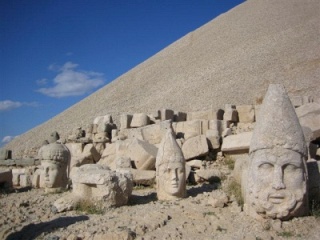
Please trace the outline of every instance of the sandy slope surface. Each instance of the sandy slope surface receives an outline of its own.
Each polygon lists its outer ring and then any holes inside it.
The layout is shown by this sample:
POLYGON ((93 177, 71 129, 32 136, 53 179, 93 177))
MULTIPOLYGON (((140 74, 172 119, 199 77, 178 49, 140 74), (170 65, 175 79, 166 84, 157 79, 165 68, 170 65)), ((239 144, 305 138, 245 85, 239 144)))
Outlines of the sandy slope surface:
POLYGON ((319 80, 320 72, 320 13, 320 0, 249 0, 180 39, 144 62, 80 102, 43 124, 14 139, 7 147, 13 150, 14 158, 29 153, 41 145, 51 132, 57 131, 64 137, 74 129, 92 122, 96 116, 108 114, 112 114, 117 123, 119 113, 128 112, 142 112, 149 113, 162 108, 169 108, 180 111, 190 111, 223 107, 226 103, 239 104, 253 104, 257 98, 263 97, 269 83, 283 83, 290 95, 302 95, 319 96, 320 88, 319 80))

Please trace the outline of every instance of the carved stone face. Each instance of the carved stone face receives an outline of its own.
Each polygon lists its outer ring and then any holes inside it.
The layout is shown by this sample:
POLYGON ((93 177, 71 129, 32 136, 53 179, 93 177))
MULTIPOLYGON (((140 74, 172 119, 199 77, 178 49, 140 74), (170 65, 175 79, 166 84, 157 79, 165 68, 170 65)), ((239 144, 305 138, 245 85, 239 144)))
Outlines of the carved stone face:
POLYGON ((251 159, 249 169, 249 180, 248 184, 249 190, 249 202, 258 214, 266 215, 267 217, 285 219, 291 216, 293 216, 304 207, 303 204, 306 197, 306 171, 302 155, 299 153, 288 149, 280 148, 275 148, 273 149, 262 149, 251 153, 251 159))
POLYGON ((185 168, 183 164, 184 163, 176 162, 168 162, 170 163, 166 163, 159 166, 159 190, 163 192, 168 195, 180 197, 184 197, 185 185, 185 168))
POLYGON ((43 169, 44 183, 46 188, 55 188, 64 187, 64 173, 66 170, 65 168, 61 168, 63 167, 59 164, 53 163, 49 161, 43 161, 42 160, 41 165, 43 169))

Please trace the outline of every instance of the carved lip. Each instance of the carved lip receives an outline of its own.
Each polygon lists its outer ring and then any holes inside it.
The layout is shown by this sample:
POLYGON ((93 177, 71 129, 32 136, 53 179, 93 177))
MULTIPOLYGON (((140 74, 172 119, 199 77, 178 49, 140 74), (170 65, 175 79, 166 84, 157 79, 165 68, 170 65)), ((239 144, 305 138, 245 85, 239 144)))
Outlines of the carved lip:
POLYGON ((285 194, 281 193, 272 193, 274 194, 270 194, 268 200, 269 198, 269 201, 275 204, 278 204, 283 202, 285 198, 285 194))
POLYGON ((171 185, 172 187, 177 188, 178 188, 178 184, 176 182, 172 182, 171 185))

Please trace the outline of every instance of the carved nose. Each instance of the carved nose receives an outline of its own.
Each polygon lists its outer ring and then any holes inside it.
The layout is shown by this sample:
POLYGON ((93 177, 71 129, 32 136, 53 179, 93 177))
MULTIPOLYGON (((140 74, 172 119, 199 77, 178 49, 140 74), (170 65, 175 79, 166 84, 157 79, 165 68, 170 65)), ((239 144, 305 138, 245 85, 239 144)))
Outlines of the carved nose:
POLYGON ((177 180, 178 179, 177 174, 177 169, 174 169, 174 171, 172 171, 171 179, 173 180, 177 180))
POLYGON ((286 186, 285 185, 283 182, 283 175, 282 168, 278 166, 276 166, 274 170, 274 177, 272 185, 273 188, 277 190, 284 189, 285 189, 286 186))

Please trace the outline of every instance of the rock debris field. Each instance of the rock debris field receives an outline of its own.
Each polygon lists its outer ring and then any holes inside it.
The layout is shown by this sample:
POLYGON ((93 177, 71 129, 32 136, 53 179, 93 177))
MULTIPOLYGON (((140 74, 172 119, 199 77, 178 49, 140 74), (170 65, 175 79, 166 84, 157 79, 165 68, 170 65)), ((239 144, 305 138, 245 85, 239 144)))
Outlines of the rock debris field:
POLYGON ((70 240, 81 239, 85 240, 110 239, 271 239, 318 239, 320 232, 319 227, 320 219, 313 216, 302 217, 283 222, 276 220, 257 221, 245 214, 233 195, 228 194, 228 202, 222 207, 213 208, 211 199, 213 194, 221 189, 228 193, 228 186, 232 178, 231 170, 225 163, 225 159, 221 158, 211 164, 225 174, 222 182, 206 182, 192 186, 187 186, 187 198, 174 201, 158 201, 156 197, 156 189, 152 187, 135 186, 128 205, 116 208, 100 209, 98 205, 96 209, 85 208, 61 213, 55 213, 52 203, 70 191, 55 194, 45 193, 43 189, 30 189, 26 188, 16 189, 10 193, 1 192, 0 203, 1 208, 0 225, 0 239, 65 239, 70 240))

